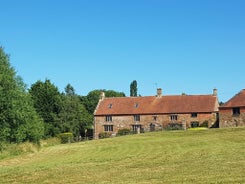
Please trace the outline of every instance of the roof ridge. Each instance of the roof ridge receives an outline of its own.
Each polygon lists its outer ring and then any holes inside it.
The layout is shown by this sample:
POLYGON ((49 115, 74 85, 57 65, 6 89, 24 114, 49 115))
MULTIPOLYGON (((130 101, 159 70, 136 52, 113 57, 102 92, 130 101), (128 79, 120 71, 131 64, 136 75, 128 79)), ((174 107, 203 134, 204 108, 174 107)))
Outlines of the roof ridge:
POLYGON ((105 97, 105 99, 109 99, 122 98, 138 98, 151 97, 156 97, 154 96, 140 96, 136 97, 126 96, 124 97, 105 97))
POLYGON ((209 95, 190 95, 188 96, 176 95, 167 96, 163 96, 159 97, 155 96, 127 97, 112 97, 106 98, 99 103, 98 109, 95 113, 95 115, 102 115, 109 114, 113 115, 120 114, 153 114, 158 113, 156 114, 163 113, 176 113, 189 112, 187 113, 196 112, 216 112, 217 96, 209 95))
MULTIPOLYGON (((186 96, 212 96, 217 97, 212 94, 196 94, 198 95, 194 94, 179 95, 175 94, 177 95, 163 95, 160 97, 171 97, 186 96)), ((122 98, 144 98, 155 97, 160 98, 156 96, 156 95, 154 96, 136 96, 138 97, 131 96, 117 97, 105 97, 105 99, 109 99, 122 98)))
MULTIPOLYGON (((237 99, 242 98, 245 94, 245 89, 243 89, 237 93, 233 96, 226 102, 220 107, 222 107, 237 106, 239 105, 235 105, 234 106, 234 101, 236 101, 235 104, 237 104, 238 100, 240 103, 240 100, 237 99)), ((242 106, 241 105, 239 102, 240 105, 238 106, 242 106)), ((245 104, 243 105, 244 107, 245 104)), ((242 102, 244 103, 244 101, 242 102)))

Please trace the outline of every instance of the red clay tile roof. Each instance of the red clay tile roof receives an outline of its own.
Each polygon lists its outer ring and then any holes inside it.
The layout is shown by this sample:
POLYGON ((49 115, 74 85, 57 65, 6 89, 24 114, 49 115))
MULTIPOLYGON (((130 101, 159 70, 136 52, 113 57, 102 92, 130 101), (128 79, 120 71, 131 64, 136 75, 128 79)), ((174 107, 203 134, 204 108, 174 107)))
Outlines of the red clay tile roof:
POLYGON ((181 113, 188 113, 211 112, 218 112, 218 103, 217 96, 209 95, 181 95, 179 96, 166 96, 158 97, 154 96, 140 97, 126 97, 106 98, 99 103, 94 115, 123 115, 144 114, 158 114, 181 113))
POLYGON ((237 94, 224 104, 219 108, 222 108, 237 107, 245 107, 245 89, 244 89, 237 94))

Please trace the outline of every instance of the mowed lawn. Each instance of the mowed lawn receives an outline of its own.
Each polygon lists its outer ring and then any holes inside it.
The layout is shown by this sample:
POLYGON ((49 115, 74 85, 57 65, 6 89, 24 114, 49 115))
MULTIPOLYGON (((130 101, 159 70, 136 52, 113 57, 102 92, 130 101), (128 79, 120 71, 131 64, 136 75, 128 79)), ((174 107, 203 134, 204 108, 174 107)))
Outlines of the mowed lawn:
POLYGON ((117 184, 124 183, 141 183, 139 184, 169 183, 245 183, 245 127, 241 128, 215 129, 191 131, 168 131, 126 136, 100 140, 96 140, 78 143, 51 146, 47 147, 43 147, 40 151, 0 160, 0 183, 30 183, 34 184, 43 183, 84 183, 88 184, 101 183, 113 183, 117 184))

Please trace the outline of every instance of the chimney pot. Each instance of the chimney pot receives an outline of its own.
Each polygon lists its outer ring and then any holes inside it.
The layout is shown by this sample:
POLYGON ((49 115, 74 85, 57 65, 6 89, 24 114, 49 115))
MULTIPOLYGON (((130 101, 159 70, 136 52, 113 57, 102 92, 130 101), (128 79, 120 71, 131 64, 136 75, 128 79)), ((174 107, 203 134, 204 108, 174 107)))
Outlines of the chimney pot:
POLYGON ((101 91, 100 98, 100 100, 104 100, 105 96, 105 92, 101 91))
POLYGON ((213 95, 216 96, 217 96, 217 93, 218 91, 215 87, 213 90, 213 95))
POLYGON ((162 90, 163 89, 159 88, 157 90, 157 97, 161 97, 162 95, 162 90))

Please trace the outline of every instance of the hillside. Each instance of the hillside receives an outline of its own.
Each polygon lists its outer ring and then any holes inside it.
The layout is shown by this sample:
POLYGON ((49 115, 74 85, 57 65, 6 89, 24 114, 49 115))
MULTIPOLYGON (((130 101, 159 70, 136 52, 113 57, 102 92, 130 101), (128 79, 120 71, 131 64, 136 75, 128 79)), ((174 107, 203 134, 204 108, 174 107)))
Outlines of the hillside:
POLYGON ((163 132, 150 133, 99 140, 70 144, 44 147, 38 152, 23 155, 12 158, 6 158, 0 161, 0 183, 94 183, 160 183, 245 183, 245 127, 240 128, 220 129, 215 129, 196 131, 185 131, 163 132))

